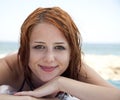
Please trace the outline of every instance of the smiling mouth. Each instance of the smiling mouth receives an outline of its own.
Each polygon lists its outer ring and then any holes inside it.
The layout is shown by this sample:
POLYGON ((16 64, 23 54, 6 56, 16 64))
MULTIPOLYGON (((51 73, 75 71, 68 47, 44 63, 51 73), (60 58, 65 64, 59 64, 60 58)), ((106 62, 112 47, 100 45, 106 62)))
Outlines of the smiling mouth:
POLYGON ((58 66, 43 66, 39 65, 42 70, 46 72, 51 72, 55 70, 58 66))

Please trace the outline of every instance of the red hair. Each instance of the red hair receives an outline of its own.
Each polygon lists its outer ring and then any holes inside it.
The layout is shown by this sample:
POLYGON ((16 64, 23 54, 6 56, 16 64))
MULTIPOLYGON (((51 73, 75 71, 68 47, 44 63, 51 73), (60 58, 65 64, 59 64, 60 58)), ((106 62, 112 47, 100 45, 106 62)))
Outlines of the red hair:
POLYGON ((62 74, 63 76, 78 80, 79 79, 80 79, 81 60, 81 44, 80 37, 81 39, 80 33, 78 29, 72 19, 67 12, 58 7, 52 7, 50 8, 38 8, 30 14, 24 22, 21 28, 21 32, 20 45, 18 56, 20 56, 20 61, 22 64, 23 69, 24 67, 24 74, 26 78, 30 80, 31 76, 31 70, 30 70, 28 65, 30 52, 29 41, 30 43, 30 38, 32 30, 36 25, 40 23, 45 22, 52 24, 58 28, 63 34, 67 40, 71 49, 71 56, 70 60, 69 65, 66 71, 62 74))

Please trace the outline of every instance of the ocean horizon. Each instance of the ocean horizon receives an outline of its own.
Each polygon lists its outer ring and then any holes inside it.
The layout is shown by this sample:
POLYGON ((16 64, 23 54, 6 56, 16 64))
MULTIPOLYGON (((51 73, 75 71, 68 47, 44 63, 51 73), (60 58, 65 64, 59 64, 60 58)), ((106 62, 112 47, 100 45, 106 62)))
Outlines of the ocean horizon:
POLYGON ((120 56, 120 43, 83 43, 82 48, 83 52, 86 54, 90 54, 103 55, 113 55, 120 56))

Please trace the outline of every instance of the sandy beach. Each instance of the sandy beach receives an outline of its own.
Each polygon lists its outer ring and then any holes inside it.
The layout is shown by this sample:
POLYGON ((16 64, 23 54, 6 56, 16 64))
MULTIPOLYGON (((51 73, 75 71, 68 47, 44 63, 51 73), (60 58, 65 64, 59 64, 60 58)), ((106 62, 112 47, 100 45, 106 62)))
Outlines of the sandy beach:
POLYGON ((120 56, 110 55, 91 55, 87 54, 86 56, 85 54, 83 58, 86 63, 100 74, 104 79, 109 80, 120 80, 120 56))

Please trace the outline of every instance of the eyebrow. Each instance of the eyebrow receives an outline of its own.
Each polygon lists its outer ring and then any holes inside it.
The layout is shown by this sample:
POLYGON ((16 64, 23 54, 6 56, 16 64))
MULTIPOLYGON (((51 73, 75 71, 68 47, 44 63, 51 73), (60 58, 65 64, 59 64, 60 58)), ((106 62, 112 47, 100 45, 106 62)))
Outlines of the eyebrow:
POLYGON ((34 41, 34 43, 41 43, 45 44, 45 42, 38 41, 34 41))
MULTIPOLYGON (((45 44, 45 42, 40 41, 36 41, 33 43, 40 43, 45 44)), ((56 42, 53 44, 65 44, 65 42, 56 42)))

